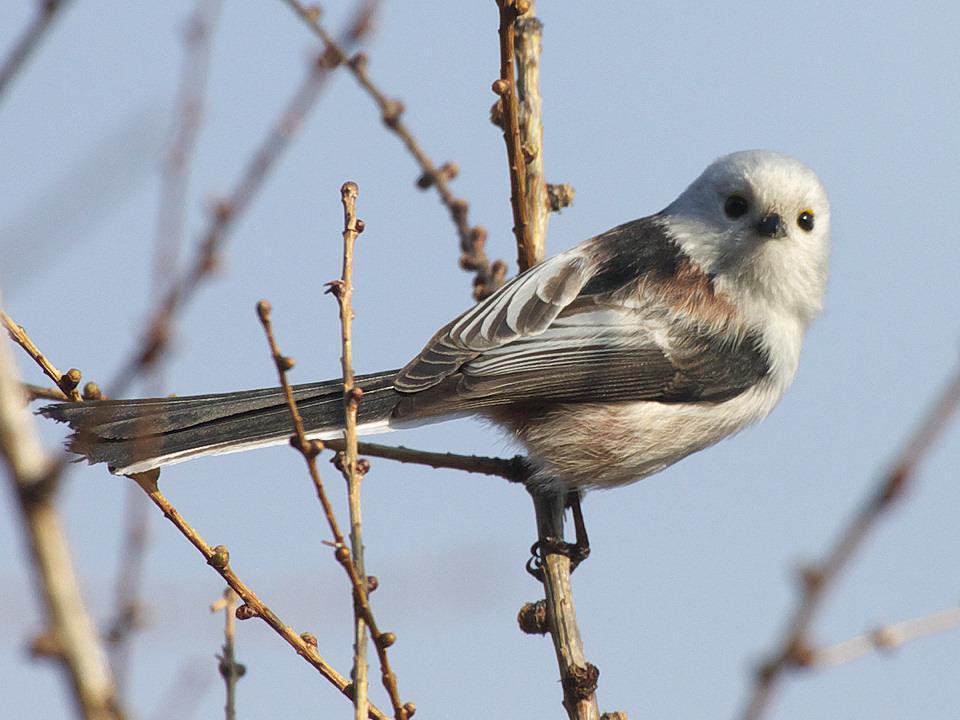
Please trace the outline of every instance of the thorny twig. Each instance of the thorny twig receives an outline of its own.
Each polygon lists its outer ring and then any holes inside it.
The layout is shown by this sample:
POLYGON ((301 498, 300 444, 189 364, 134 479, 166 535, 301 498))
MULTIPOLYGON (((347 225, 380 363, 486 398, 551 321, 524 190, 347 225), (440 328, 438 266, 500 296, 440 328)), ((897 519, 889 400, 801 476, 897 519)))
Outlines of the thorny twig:
POLYGON ((12 80, 23 67, 32 52, 36 49, 55 19, 66 4, 68 0, 38 0, 36 13, 29 23, 0 67, 0 102, 12 80))
POLYGON ((830 585, 836 580, 884 513, 904 494, 913 477, 917 467, 960 403, 960 370, 947 386, 889 471, 877 484, 847 525, 842 529, 838 538, 823 560, 805 570, 802 577, 801 593, 778 648, 758 670, 748 702, 741 717, 745 720, 755 720, 761 717, 770 702, 774 689, 787 669, 806 665, 811 655, 808 637, 809 629, 830 585))
POLYGON ((465 270, 474 272, 474 299, 479 300, 490 295, 502 285, 506 276, 507 266, 502 260, 490 261, 485 253, 487 232, 481 225, 471 226, 468 220, 469 203, 456 196, 448 184, 459 172, 457 164, 447 162, 438 168, 426 153, 402 119, 404 107, 401 101, 389 98, 372 80, 367 71, 367 57, 362 52, 349 59, 347 53, 330 35, 319 22, 319 13, 297 0, 283 0, 321 41, 326 51, 330 52, 341 61, 345 61, 350 72, 379 108, 383 122, 403 143, 419 165, 422 174, 416 184, 422 189, 435 188, 442 202, 449 212, 457 231, 461 250, 460 265, 465 270))
POLYGON ((293 359, 282 354, 274 336, 271 319, 271 305, 262 299, 257 306, 257 311, 267 339, 291 416, 294 432, 291 443, 303 456, 333 537, 334 556, 347 574, 352 586, 355 604, 359 607, 375 645, 380 663, 382 682, 390 698, 396 720, 406 720, 413 714, 415 707, 413 703, 403 704, 400 698, 395 675, 392 671, 386 649, 395 643, 394 633, 380 631, 369 603, 368 589, 352 559, 318 469, 316 459, 324 446, 320 440, 307 440, 303 422, 286 374, 294 365, 293 359))
MULTIPOLYGON (((355 385, 352 356, 353 286, 353 262, 355 241, 363 229, 363 221, 358 219, 356 213, 358 186, 353 182, 346 182, 341 189, 341 199, 344 211, 343 250, 343 265, 340 283, 331 283, 330 288, 338 303, 341 325, 343 395, 344 409, 344 436, 345 446, 339 467, 347 483, 350 524, 351 557, 362 584, 367 587, 362 534, 361 482, 364 474, 359 467, 357 444, 357 414, 363 391, 355 385)), ((367 637, 366 625, 359 602, 354 598, 354 664, 353 671, 355 718, 361 720, 366 716, 368 683, 366 651, 367 637)))
MULTIPOLYGON (((262 601, 251 588, 242 581, 230 565, 229 549, 221 545, 212 548, 185 519, 159 489, 157 484, 158 470, 131 476, 166 517, 177 529, 203 556, 207 562, 237 594, 244 603, 236 611, 236 617, 241 620, 259 617, 274 630, 302 657, 343 694, 349 698, 352 694, 350 681, 338 672, 319 654, 315 637, 309 633, 298 634, 262 601)), ((385 720, 388 716, 371 704, 369 716, 375 720, 385 720)))

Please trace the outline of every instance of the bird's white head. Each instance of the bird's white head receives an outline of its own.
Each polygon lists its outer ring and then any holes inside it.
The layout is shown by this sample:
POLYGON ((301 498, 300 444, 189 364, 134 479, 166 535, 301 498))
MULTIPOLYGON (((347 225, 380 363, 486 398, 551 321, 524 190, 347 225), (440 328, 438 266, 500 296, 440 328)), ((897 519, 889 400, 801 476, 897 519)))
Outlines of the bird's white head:
POLYGON ((719 288, 746 301, 758 302, 775 311, 790 313, 806 326, 821 308, 826 283, 830 236, 830 207, 825 189, 813 171, 795 159, 772 151, 750 150, 726 155, 713 162, 662 214, 676 240, 684 251, 712 277, 719 288))

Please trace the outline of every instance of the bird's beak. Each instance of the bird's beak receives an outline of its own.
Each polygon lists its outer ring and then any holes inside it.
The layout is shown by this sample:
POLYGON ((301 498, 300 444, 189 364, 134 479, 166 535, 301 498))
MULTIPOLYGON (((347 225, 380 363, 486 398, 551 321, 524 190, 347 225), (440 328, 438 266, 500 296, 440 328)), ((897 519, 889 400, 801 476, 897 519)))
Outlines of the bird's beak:
POLYGON ((777 213, 769 213, 762 217, 755 227, 758 232, 763 236, 773 239, 780 239, 785 237, 787 233, 785 224, 781 216, 777 213))

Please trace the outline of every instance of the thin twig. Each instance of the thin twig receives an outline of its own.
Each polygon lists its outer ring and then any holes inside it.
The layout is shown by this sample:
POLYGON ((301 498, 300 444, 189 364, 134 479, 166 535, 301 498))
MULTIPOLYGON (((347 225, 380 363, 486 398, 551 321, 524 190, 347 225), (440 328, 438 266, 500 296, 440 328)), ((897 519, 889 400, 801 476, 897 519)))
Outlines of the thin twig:
POLYGON ((6 312, 0 309, 0 320, 7 331, 11 339, 25 351, 41 369, 45 375, 54 382, 66 398, 72 401, 81 401, 81 396, 77 388, 81 378, 81 372, 74 368, 63 374, 48 360, 31 339, 24 328, 16 323, 6 312))
POLYGON ((7 466, 9 479, 18 500, 30 552, 35 583, 46 607, 47 632, 34 644, 35 652, 55 659, 60 662, 70 680, 78 715, 88 719, 102 720, 123 718, 109 665, 97 628, 84 603, 62 524, 54 503, 55 476, 61 467, 45 456, 23 401, 13 361, 7 343, 0 343, 0 456, 7 466))
POLYGON ((782 676, 788 669, 807 664, 811 651, 808 637, 809 629, 830 585, 835 582, 881 517, 898 499, 902 498, 919 464, 960 404, 960 370, 941 394, 890 470, 876 485, 846 526, 842 529, 838 538, 823 560, 805 570, 802 578, 801 593, 778 648, 757 672, 750 696, 741 717, 745 720, 755 720, 763 715, 782 676))
MULTIPOLYGON (((453 469, 467 472, 501 477, 512 482, 523 482, 527 476, 527 470, 524 458, 519 455, 509 459, 474 455, 463 455, 445 452, 434 452, 367 442, 358 442, 358 454, 382 458, 404 463, 423 465, 436 469, 453 469)), ((333 439, 323 442, 326 447, 336 451, 343 450, 345 446, 344 441, 333 439)))
POLYGON ((235 645, 236 629, 235 625, 238 596, 232 588, 228 587, 224 590, 222 598, 210 606, 211 612, 224 610, 225 618, 223 654, 217 656, 219 663, 218 669, 225 684, 225 720, 236 720, 236 688, 237 682, 245 673, 245 667, 235 661, 235 645))
POLYGON ((402 101, 389 98, 383 90, 373 82, 367 71, 368 58, 361 52, 348 59, 347 53, 331 36, 319 22, 319 13, 298 0, 282 0, 294 12, 321 41, 326 51, 330 52, 341 61, 345 61, 349 70, 361 87, 376 103, 384 123, 401 141, 416 161, 421 171, 417 186, 422 189, 435 188, 443 204, 448 210, 457 232, 461 251, 460 264, 463 269, 475 273, 473 295, 479 301, 496 291, 503 283, 508 269, 502 260, 489 261, 485 251, 488 232, 480 225, 471 226, 468 220, 469 202, 455 195, 449 184, 459 171, 455 163, 448 162, 438 167, 425 151, 402 119, 404 108, 402 101))
POLYGON ((413 703, 403 704, 400 699, 396 678, 390 666, 387 650, 397 639, 392 632, 382 632, 379 628, 370 606, 367 587, 352 559, 318 469, 316 459, 325 445, 318 440, 307 440, 303 423, 286 374, 294 365, 293 359, 282 354, 275 338, 271 320, 271 305, 262 299, 257 306, 257 311, 267 339, 291 416, 294 432, 291 443, 303 456, 333 537, 334 556, 347 574, 353 591, 355 603, 359 606, 374 643, 380 663, 382 682, 390 698, 396 720, 406 720, 412 715, 415 708, 413 703))
MULTIPOLYGON (((315 637, 309 633, 298 634, 261 600, 251 588, 242 581, 230 565, 229 551, 222 544, 212 548, 185 519, 159 489, 157 484, 158 472, 152 471, 131 476, 165 516, 177 529, 203 556, 207 562, 240 597, 244 604, 237 608, 236 617, 242 620, 259 617, 276 632, 302 657, 346 697, 351 698, 351 682, 339 673, 319 654, 315 637)), ((369 717, 378 720, 385 720, 388 716, 371 704, 369 717)))
POLYGON ((24 66, 26 61, 44 37, 62 8, 67 4, 67 0, 38 0, 36 13, 22 33, 0 67, 0 102, 13 79, 24 66))
POLYGON ((939 612, 878 627, 866 633, 832 645, 813 649, 807 661, 807 667, 824 667, 841 665, 876 651, 888 652, 910 641, 947 631, 960 626, 960 608, 954 607, 939 612))
MULTIPOLYGON (((361 483, 363 476, 358 464, 357 435, 357 422, 358 408, 362 398, 362 391, 355 386, 352 356, 353 286, 353 263, 355 242, 363 227, 363 222, 357 219, 356 210, 358 187, 355 182, 346 182, 341 189, 341 199, 344 211, 343 248, 343 264, 340 282, 330 286, 338 302, 341 326, 344 421, 344 434, 345 446, 340 468, 347 483, 350 524, 351 558, 363 585, 367 586, 362 535, 361 483)), ((353 672, 355 719, 365 719, 368 699, 367 635, 366 625, 360 605, 354 598, 354 661, 353 672)))

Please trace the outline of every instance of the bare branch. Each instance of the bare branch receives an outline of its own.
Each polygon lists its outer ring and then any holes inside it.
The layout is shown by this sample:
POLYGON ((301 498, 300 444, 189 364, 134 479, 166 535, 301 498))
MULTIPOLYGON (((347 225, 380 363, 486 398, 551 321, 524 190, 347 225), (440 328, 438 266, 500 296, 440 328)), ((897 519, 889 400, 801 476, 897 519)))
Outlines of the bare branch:
POLYGON ((217 656, 219 663, 219 671, 224 680, 225 686, 225 720, 236 720, 236 683, 245 673, 245 667, 235 661, 235 643, 236 631, 235 624, 238 596, 232 588, 228 587, 224 590, 222 598, 211 605, 211 612, 224 611, 225 618, 223 654, 217 656))
POLYGON ((36 49, 56 18, 67 3, 67 0, 38 0, 36 13, 29 23, 0 67, 0 103, 13 78, 21 71, 30 55, 36 49))
MULTIPOLYGON (((510 459, 471 455, 462 455, 445 452, 434 452, 408 448, 401 446, 392 446, 368 442, 358 442, 358 454, 379 457, 403 463, 424 465, 436 469, 452 469, 473 473, 497 476, 513 482, 523 482, 528 474, 525 459, 521 456, 516 456, 510 459)), ((341 440, 328 440, 323 443, 328 449, 343 450, 346 444, 341 440)))
MULTIPOLYGON (((349 698, 352 692, 349 680, 336 671, 318 652, 316 638, 310 633, 298 634, 262 601, 252 589, 241 580, 230 565, 229 549, 221 545, 212 548, 185 519, 159 489, 157 484, 158 470, 130 476, 177 529, 203 556, 207 562, 237 594, 244 603, 236 611, 236 617, 242 620, 259 617, 285 640, 291 647, 344 695, 349 698)), ((375 720, 385 720, 388 716, 371 704, 369 716, 375 720)))
POLYGON ((959 370, 941 394, 890 470, 879 482, 841 532, 834 545, 819 563, 810 567, 803 573, 802 591, 777 649, 757 672, 752 690, 742 716, 746 720, 755 720, 763 715, 782 676, 790 668, 808 664, 811 653, 808 637, 809 629, 829 587, 835 582, 882 516, 898 499, 902 498, 919 464, 960 404, 960 372, 959 370))
POLYGON ((435 188, 442 202, 449 212, 455 226, 460 243, 461 254, 460 265, 465 270, 474 272, 474 299, 479 300, 490 295, 502 285, 506 276, 507 266, 501 259, 490 263, 485 251, 487 232, 481 225, 471 226, 468 220, 469 203, 456 196, 448 184, 459 173, 458 165, 448 162, 438 167, 427 154, 402 119, 404 108, 402 101, 389 98, 381 88, 374 83, 367 72, 368 59, 362 52, 349 59, 344 49, 336 42, 319 22, 319 12, 306 6, 298 0, 283 0, 323 44, 324 48, 341 62, 346 61, 349 70, 361 87, 373 100, 379 108, 385 126, 398 137, 416 161, 421 171, 417 186, 422 189, 435 188))
POLYGON ((10 338, 26 352, 42 370, 44 374, 56 384, 65 397, 72 401, 81 401, 80 393, 76 390, 81 378, 81 372, 73 367, 64 375, 48 360, 31 339, 23 327, 15 323, 11 317, 4 311, 0 309, 0 320, 8 332, 10 338))
POLYGON ((272 309, 267 301, 261 300, 256 308, 266 336, 290 412, 295 433, 290 442, 303 456, 333 537, 334 556, 347 574, 353 590, 355 605, 359 607, 375 645, 380 663, 382 680, 393 706, 395 720, 407 720, 413 713, 415 706, 411 703, 401 704, 396 678, 391 668, 386 650, 396 641, 394 633, 380 631, 370 606, 367 586, 351 557, 317 467, 316 458, 325 446, 318 440, 307 440, 303 423, 286 374, 294 365, 293 359, 282 354, 274 336, 271 319, 272 309))
POLYGON ((334 65, 325 54, 316 59, 307 75, 248 164, 230 195, 216 204, 209 225, 201 237, 193 263, 170 285, 147 322, 140 346, 126 362, 111 385, 112 394, 119 395, 138 373, 155 363, 167 347, 173 318, 194 295, 197 288, 217 267, 220 251, 236 221, 248 208, 319 96, 334 65))
MULTIPOLYGON (((364 223, 356 217, 356 204, 359 187, 353 182, 346 182, 341 189, 341 198, 344 210, 343 251, 343 268, 338 291, 334 293, 339 305, 341 328, 345 447, 340 468, 347 483, 350 524, 351 558, 362 583, 367 586, 362 535, 361 482, 363 477, 358 464, 357 435, 357 422, 358 408, 362 398, 362 391, 355 385, 352 356, 353 286, 353 267, 354 245, 364 223)), ((366 717, 368 683, 366 651, 367 638, 366 625, 361 607, 354 599, 354 663, 353 672, 355 719, 362 720, 366 717)))
POLYGON ((888 652, 910 641, 947 631, 960 626, 960 608, 954 607, 931 614, 879 627, 861 635, 833 645, 812 649, 807 660, 807 667, 828 667, 844 664, 875 651, 888 652))
POLYGON ((59 661, 69 677, 78 714, 87 719, 106 720, 124 717, 116 695, 115 686, 97 628, 85 605, 74 569, 69 548, 53 496, 59 466, 45 456, 25 406, 7 343, 0 343, 0 455, 6 464, 10 481, 18 500, 31 555, 35 582, 45 604, 48 628, 42 639, 33 644, 36 651, 59 661))

